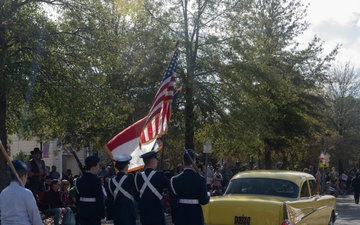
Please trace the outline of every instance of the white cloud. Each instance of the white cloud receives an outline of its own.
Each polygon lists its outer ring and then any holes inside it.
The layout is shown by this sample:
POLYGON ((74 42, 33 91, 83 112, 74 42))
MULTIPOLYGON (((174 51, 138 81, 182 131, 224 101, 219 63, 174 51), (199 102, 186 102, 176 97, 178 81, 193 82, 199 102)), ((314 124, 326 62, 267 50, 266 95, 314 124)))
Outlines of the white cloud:
POLYGON ((309 29, 304 34, 299 37, 299 40, 304 43, 309 43, 315 34, 322 39, 321 40, 325 42, 324 47, 326 53, 330 52, 338 44, 343 44, 339 52, 337 59, 341 61, 354 60, 359 60, 360 56, 360 0, 303 0, 304 5, 310 3, 308 10, 308 15, 306 19, 310 24, 309 29))

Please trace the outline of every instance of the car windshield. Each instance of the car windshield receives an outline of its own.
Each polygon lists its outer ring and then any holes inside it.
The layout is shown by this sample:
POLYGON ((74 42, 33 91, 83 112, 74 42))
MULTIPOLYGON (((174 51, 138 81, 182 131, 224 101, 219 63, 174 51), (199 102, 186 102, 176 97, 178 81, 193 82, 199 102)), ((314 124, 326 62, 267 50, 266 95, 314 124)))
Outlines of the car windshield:
POLYGON ((290 181, 278 179, 262 178, 238 178, 240 179, 235 179, 230 182, 228 187, 224 195, 236 194, 237 195, 246 195, 250 194, 261 195, 267 195, 284 197, 293 198, 298 198, 299 187, 294 183, 290 181))

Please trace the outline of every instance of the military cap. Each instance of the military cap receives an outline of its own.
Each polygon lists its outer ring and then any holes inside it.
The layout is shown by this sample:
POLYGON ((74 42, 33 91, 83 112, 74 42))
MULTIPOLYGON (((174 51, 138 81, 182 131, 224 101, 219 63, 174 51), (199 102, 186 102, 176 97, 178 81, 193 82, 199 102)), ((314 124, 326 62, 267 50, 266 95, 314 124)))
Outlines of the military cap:
POLYGON ((141 155, 140 158, 144 158, 142 159, 149 158, 157 158, 157 156, 158 150, 155 150, 148 152, 141 155))
POLYGON ((120 163, 124 163, 128 162, 132 159, 131 155, 127 154, 118 154, 120 155, 115 155, 113 159, 113 161, 120 163))
POLYGON ((195 150, 189 149, 185 150, 187 152, 185 152, 183 157, 185 161, 186 160, 189 159, 189 155, 192 159, 193 160, 194 160, 196 156, 195 152, 193 151, 195 150))
POLYGON ((19 171, 17 170, 23 170, 28 171, 27 165, 20 160, 13 160, 12 163, 15 169, 15 170, 19 171))
POLYGON ((94 156, 88 156, 85 160, 85 164, 87 165, 91 164, 95 162, 95 163, 99 163, 99 161, 100 161, 98 157, 94 156))

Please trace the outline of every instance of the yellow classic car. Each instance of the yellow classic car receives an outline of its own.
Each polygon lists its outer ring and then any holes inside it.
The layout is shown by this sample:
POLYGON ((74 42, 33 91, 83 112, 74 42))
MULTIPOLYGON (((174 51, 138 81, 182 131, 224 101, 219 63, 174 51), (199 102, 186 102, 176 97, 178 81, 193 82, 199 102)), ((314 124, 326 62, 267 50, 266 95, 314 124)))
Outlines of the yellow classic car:
POLYGON ((319 195, 316 189, 317 185, 314 176, 304 172, 281 170, 251 170, 236 174, 230 181, 224 195, 211 197, 209 204, 203 206, 203 212, 206 225, 308 225, 333 225, 336 219, 336 197, 329 195, 319 195))

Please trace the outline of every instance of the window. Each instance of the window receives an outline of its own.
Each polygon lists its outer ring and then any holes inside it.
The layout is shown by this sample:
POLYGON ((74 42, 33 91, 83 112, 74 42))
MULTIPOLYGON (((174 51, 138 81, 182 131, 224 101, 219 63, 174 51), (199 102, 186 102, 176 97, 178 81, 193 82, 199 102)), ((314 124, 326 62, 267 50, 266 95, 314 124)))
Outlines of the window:
POLYGON ((307 181, 305 181, 302 186, 301 191, 301 196, 299 197, 309 197, 310 195, 310 194, 307 181))
POLYGON ((311 193, 312 195, 316 195, 318 191, 316 188, 316 184, 315 180, 310 180, 307 182, 309 182, 311 193))
POLYGON ((284 197, 293 198, 297 198, 299 190, 299 187, 294 183, 290 181, 280 179, 260 178, 242 178, 236 179, 231 181, 225 193, 225 195, 235 194, 244 195, 252 194, 257 195, 267 195, 284 197))

